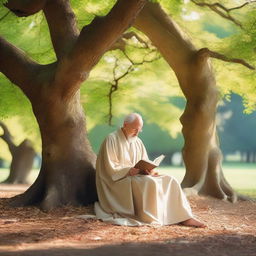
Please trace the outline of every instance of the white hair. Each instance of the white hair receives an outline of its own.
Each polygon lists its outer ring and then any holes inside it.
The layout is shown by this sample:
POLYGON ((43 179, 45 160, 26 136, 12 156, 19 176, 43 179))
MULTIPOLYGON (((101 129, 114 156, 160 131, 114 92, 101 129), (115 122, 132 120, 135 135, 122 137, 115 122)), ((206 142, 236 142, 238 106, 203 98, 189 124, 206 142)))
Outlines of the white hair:
POLYGON ((127 115, 124 119, 124 123, 131 123, 137 119, 139 119, 143 124, 143 120, 140 114, 136 113, 131 113, 127 115))

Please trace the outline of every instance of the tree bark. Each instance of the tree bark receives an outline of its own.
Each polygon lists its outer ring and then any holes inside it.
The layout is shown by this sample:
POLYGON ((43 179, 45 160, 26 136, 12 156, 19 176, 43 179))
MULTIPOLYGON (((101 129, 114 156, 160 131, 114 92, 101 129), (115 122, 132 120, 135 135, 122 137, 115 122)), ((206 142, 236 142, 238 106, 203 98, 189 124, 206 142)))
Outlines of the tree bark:
POLYGON ((1 126, 4 132, 2 136, 0 136, 7 144, 9 148, 10 152, 12 156, 12 159, 10 167, 10 172, 8 178, 2 183, 19 184, 24 184, 28 183, 28 176, 30 173, 32 168, 35 155, 35 151, 31 143, 28 139, 25 139, 20 145, 16 146, 13 141, 10 133, 6 126, 5 127, 4 123, 0 122, 0 126, 1 126))
POLYGON ((90 24, 79 32, 76 25, 75 17, 68 0, 26 0, 9 0, 6 6, 20 16, 27 16, 38 11, 43 10, 49 26, 53 46, 57 58, 56 62, 46 65, 40 65, 34 62, 18 49, 5 40, 0 38, 0 71, 23 90, 31 102, 33 111, 39 124, 42 140, 42 165, 38 178, 26 192, 14 198, 12 202, 13 206, 20 206, 37 204, 44 210, 49 210, 59 206, 70 204, 74 205, 81 204, 86 205, 94 202, 97 198, 95 182, 95 161, 96 157, 87 138, 84 112, 80 103, 80 86, 87 78, 90 71, 100 58, 122 34, 130 25, 147 0, 118 0, 108 15, 102 18, 97 18, 90 24), (15 74, 17 69, 19 73, 15 74))
POLYGON ((214 76, 210 62, 208 49, 203 49, 197 50, 192 43, 179 27, 161 8, 158 3, 147 3, 136 19, 135 27, 144 32, 158 49, 175 73, 179 82, 181 88, 187 100, 185 110, 180 119, 183 126, 182 131, 185 142, 182 152, 186 169, 186 173, 182 182, 182 186, 187 194, 202 194, 212 196, 221 199, 227 199, 233 202, 237 200, 237 195, 225 179, 221 168, 222 157, 217 136, 215 119, 216 109, 218 98, 218 92, 214 76))

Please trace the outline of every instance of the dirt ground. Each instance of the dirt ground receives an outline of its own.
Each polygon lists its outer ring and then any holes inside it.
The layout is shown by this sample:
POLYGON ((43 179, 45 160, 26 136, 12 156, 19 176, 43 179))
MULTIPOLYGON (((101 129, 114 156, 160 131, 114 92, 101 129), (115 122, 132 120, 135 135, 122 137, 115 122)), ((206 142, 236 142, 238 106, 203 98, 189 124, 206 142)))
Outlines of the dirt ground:
POLYGON ((46 213, 34 207, 18 208, 10 208, 8 204, 9 198, 25 190, 26 186, 0 185, 0 255, 7 256, 33 256, 37 255, 58 256, 88 256, 119 255, 124 256, 131 255, 135 256, 142 255, 151 256, 156 255, 163 256, 168 255, 193 256, 210 255, 219 256, 256 256, 256 202, 239 202, 235 204, 214 199, 193 197, 189 198, 195 216, 207 223, 208 227, 203 229, 186 227, 178 225, 160 227, 156 226, 128 227, 115 226, 93 219, 83 219, 80 215, 93 214, 93 207, 66 207, 46 213))

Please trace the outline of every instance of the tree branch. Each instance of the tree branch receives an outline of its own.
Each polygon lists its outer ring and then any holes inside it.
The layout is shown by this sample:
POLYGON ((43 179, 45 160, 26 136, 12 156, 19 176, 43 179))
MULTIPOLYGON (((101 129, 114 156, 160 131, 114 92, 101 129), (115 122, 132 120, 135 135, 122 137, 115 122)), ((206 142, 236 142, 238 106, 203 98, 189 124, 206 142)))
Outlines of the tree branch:
POLYGON ((45 16, 47 20, 50 32, 53 45, 56 55, 58 59, 63 56, 69 52, 74 43, 77 39, 79 34, 79 30, 78 30, 74 13, 70 6, 69 0, 59 0, 51 1, 53 0, 48 0, 43 9, 45 16))
POLYGON ((56 78, 57 83, 63 83, 63 97, 69 97, 69 95, 73 95, 80 87, 81 83, 86 79, 93 66, 98 62, 101 57, 123 33, 130 25, 137 14, 145 4, 146 0, 118 0, 114 7, 112 9, 105 17, 99 18, 100 17, 95 18, 91 24, 83 28, 73 49, 67 57, 59 66, 56 78))
POLYGON ((27 1, 21 0, 8 0, 8 1, 5 5, 9 10, 13 12, 16 16, 23 17, 29 16, 36 13, 42 9, 44 7, 45 3, 48 0, 25 0, 27 1))
POLYGON ((158 3, 148 2, 138 16, 134 24, 135 28, 143 32, 150 39, 153 44, 159 51, 173 69, 176 74, 180 73, 180 74, 184 73, 184 65, 186 65, 196 51, 195 46, 191 42, 189 38, 179 27, 164 11, 158 3))
POLYGON ((238 21, 232 16, 231 16, 230 12, 234 10, 240 9, 251 3, 255 3, 256 1, 252 0, 253 1, 248 1, 243 4, 242 5, 230 8, 228 8, 219 3, 215 3, 211 4, 210 3, 200 2, 196 0, 191 0, 193 3, 199 6, 203 7, 207 7, 209 8, 222 17, 233 22, 233 23, 241 28, 243 28, 242 24, 238 21))
POLYGON ((108 95, 109 103, 108 125, 112 125, 112 117, 113 119, 112 108, 113 104, 112 101, 113 93, 118 90, 120 80, 124 78, 128 75, 133 71, 134 71, 134 67, 137 66, 143 65, 145 63, 150 63, 157 60, 161 58, 161 56, 159 56, 156 58, 150 60, 146 60, 146 57, 147 55, 144 56, 142 61, 140 62, 135 62, 129 57, 125 51, 123 51, 123 53, 128 60, 129 60, 131 64, 127 67, 126 71, 122 74, 118 76, 116 74, 116 70, 118 67, 118 59, 115 58, 115 65, 113 69, 113 82, 110 82, 110 87, 108 95))
POLYGON ((33 79, 38 72, 38 68, 40 65, 28 58, 25 53, 11 44, 1 37, 0 38, 0 71, 12 82, 21 88, 21 89, 27 96, 30 94, 29 90, 33 79))
POLYGON ((111 86, 110 87, 108 95, 109 105, 108 123, 111 127, 112 123, 112 117, 113 119, 112 108, 113 104, 112 101, 113 93, 118 90, 119 84, 119 80, 126 76, 131 70, 132 69, 132 65, 130 65, 127 69, 121 76, 117 78, 116 75, 116 70, 118 67, 118 59, 115 58, 115 65, 113 69, 113 82, 110 83, 111 86))
POLYGON ((144 48, 150 48, 147 42, 145 41, 135 33, 136 32, 130 31, 132 32, 124 33, 122 37, 117 40, 111 47, 109 50, 114 50, 118 49, 122 51, 125 51, 125 47, 127 44, 126 40, 129 39, 134 38, 132 37, 136 38, 137 41, 144 45, 143 49, 144 48))
POLYGON ((229 7, 228 11, 231 11, 243 8, 245 6, 252 3, 256 3, 256 0, 248 0, 248 1, 241 5, 236 7, 230 8, 229 7))
POLYGON ((201 49, 200 50, 200 51, 204 51, 204 52, 209 54, 210 57, 214 58, 227 62, 240 64, 252 70, 255 70, 255 67, 254 67, 245 61, 245 60, 237 58, 231 58, 217 52, 209 50, 208 48, 203 48, 201 49))
POLYGON ((123 34, 123 38, 127 39, 136 38, 136 40, 142 44, 147 48, 149 48, 148 43, 144 40, 137 34, 134 32, 133 31, 123 34))
POLYGON ((83 51, 86 55, 87 59, 89 56, 89 63, 85 65, 85 68, 89 70, 97 63, 99 59, 123 33, 131 24, 135 18, 137 14, 142 8, 147 0, 118 0, 118 1, 109 13, 108 15, 102 18, 97 17, 88 27, 84 27, 78 40, 77 47, 80 50, 74 52, 77 56, 81 56, 80 46, 82 45, 83 51), (87 46, 86 48, 84 44, 87 46))

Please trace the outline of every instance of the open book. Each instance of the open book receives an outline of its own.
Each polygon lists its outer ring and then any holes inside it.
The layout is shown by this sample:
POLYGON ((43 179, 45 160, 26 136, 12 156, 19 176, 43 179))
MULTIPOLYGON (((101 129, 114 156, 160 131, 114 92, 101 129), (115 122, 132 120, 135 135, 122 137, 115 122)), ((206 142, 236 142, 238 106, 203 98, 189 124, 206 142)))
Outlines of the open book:
POLYGON ((156 166, 157 168, 165 157, 165 155, 160 155, 160 156, 154 159, 154 161, 146 160, 142 160, 138 161, 134 167, 139 169, 141 170, 141 174, 147 174, 146 171, 146 170, 149 171, 155 168, 156 166))

